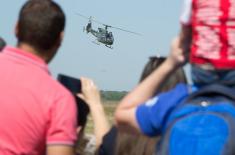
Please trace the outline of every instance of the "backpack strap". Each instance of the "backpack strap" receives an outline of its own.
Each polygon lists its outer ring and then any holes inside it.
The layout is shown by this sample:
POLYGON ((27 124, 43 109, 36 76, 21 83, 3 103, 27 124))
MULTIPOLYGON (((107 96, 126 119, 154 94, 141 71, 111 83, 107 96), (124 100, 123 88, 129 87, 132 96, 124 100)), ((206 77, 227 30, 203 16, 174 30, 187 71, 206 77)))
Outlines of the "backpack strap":
POLYGON ((230 88, 220 84, 210 84, 212 85, 208 85, 203 87, 197 91, 192 93, 192 94, 189 95, 185 101, 186 102, 190 101, 198 97, 210 97, 219 96, 223 96, 234 101, 235 101, 235 90, 234 88, 230 88))

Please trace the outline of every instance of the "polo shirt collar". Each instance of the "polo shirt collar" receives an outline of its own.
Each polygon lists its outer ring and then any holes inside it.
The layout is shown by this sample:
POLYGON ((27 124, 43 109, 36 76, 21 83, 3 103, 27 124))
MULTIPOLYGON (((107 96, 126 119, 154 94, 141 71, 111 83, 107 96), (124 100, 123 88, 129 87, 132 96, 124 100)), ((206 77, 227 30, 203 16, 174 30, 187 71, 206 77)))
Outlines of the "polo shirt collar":
POLYGON ((41 68, 47 72, 49 73, 48 67, 46 63, 43 59, 36 55, 31 53, 18 48, 8 46, 3 50, 3 54, 4 53, 10 56, 14 57, 23 61, 28 62, 37 66, 41 68))

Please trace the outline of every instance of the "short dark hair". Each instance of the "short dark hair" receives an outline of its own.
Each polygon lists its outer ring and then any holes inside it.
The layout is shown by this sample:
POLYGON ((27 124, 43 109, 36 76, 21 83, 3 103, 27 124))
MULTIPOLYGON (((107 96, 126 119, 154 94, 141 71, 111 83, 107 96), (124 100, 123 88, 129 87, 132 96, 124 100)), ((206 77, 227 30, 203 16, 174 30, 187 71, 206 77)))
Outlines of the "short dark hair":
POLYGON ((38 50, 48 50, 52 48, 57 42, 60 36, 60 33, 64 30, 65 24, 65 16, 62 9, 61 10, 60 6, 51 0, 28 0, 23 6, 21 9, 19 16, 18 31, 18 43, 26 43, 38 50))

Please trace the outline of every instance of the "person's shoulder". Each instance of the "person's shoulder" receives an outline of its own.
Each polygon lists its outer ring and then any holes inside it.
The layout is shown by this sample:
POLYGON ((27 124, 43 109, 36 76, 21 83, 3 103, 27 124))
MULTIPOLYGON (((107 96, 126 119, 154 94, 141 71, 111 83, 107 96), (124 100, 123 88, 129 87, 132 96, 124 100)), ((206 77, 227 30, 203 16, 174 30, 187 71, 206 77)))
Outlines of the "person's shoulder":
POLYGON ((182 9, 180 17, 180 22, 184 28, 187 27, 191 27, 192 25, 191 16, 192 18, 191 14, 192 16, 192 0, 184 0, 183 3, 182 9))
POLYGON ((157 103, 158 103, 158 107, 162 106, 165 107, 170 106, 170 104, 161 104, 159 103, 166 102, 170 103, 169 102, 169 101, 176 102, 177 102, 177 99, 180 99, 188 95, 191 89, 191 86, 183 83, 180 83, 178 84, 173 88, 168 91, 164 92, 161 93, 156 95, 152 98, 150 99, 145 102, 145 106, 152 106, 156 104, 157 103))
POLYGON ((73 105, 76 105, 75 98, 72 93, 68 90, 54 78, 50 75, 45 73, 42 77, 41 75, 41 80, 44 80, 41 83, 36 85, 40 91, 41 92, 42 92, 40 96, 42 97, 42 101, 43 99, 47 104, 49 108, 51 108, 55 106, 60 106, 63 104, 65 104, 70 107, 76 107, 73 105))
POLYGON ((172 89, 184 89, 190 87, 192 86, 185 83, 179 83, 172 89))
POLYGON ((192 88, 192 86, 184 83, 180 83, 175 86, 175 87, 168 91, 161 94, 167 95, 171 95, 176 94, 174 95, 181 94, 188 94, 192 88))
POLYGON ((177 104, 186 97, 190 94, 191 90, 191 86, 183 83, 180 83, 178 84, 172 89, 166 92, 164 92, 158 95, 157 98, 159 99, 157 99, 159 103, 164 103, 162 104, 160 104, 164 107, 170 107, 177 104), (169 104, 165 104, 166 102, 169 104))
POLYGON ((51 85, 54 90, 56 93, 56 94, 64 96, 72 96, 72 93, 60 83, 55 79, 51 77, 50 79, 51 85))
POLYGON ((36 85, 44 92, 42 96, 47 99, 47 102, 52 104, 52 107, 55 103, 62 102, 73 102, 73 100, 75 100, 72 93, 68 90, 54 78, 50 75, 45 73, 42 77, 41 75, 41 80, 45 81, 39 85, 36 85))
POLYGON ((191 87, 186 84, 180 83, 179 83, 172 89, 166 92, 165 92, 158 94, 141 105, 137 108, 136 115, 137 120, 139 125, 141 129, 141 132, 149 136, 155 136, 161 133, 162 128, 164 125, 165 118, 166 118, 171 110, 176 106, 181 103, 181 102, 184 98, 188 96, 189 92, 188 89, 191 87))

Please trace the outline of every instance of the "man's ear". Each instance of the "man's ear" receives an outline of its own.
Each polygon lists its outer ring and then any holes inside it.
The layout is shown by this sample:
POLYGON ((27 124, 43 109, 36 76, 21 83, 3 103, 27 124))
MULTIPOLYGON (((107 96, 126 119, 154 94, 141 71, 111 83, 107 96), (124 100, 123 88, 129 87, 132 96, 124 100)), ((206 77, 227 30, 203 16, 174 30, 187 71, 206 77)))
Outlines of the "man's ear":
POLYGON ((63 30, 60 34, 59 43, 60 46, 62 42, 64 37, 64 32, 63 30))
POLYGON ((78 126, 76 129, 77 134, 79 134, 82 129, 82 126, 78 126))
POLYGON ((64 37, 64 31, 62 31, 59 36, 54 47, 57 48, 59 48, 60 47, 64 37))
POLYGON ((18 38, 19 30, 19 23, 17 22, 15 26, 15 34, 16 38, 18 38))

